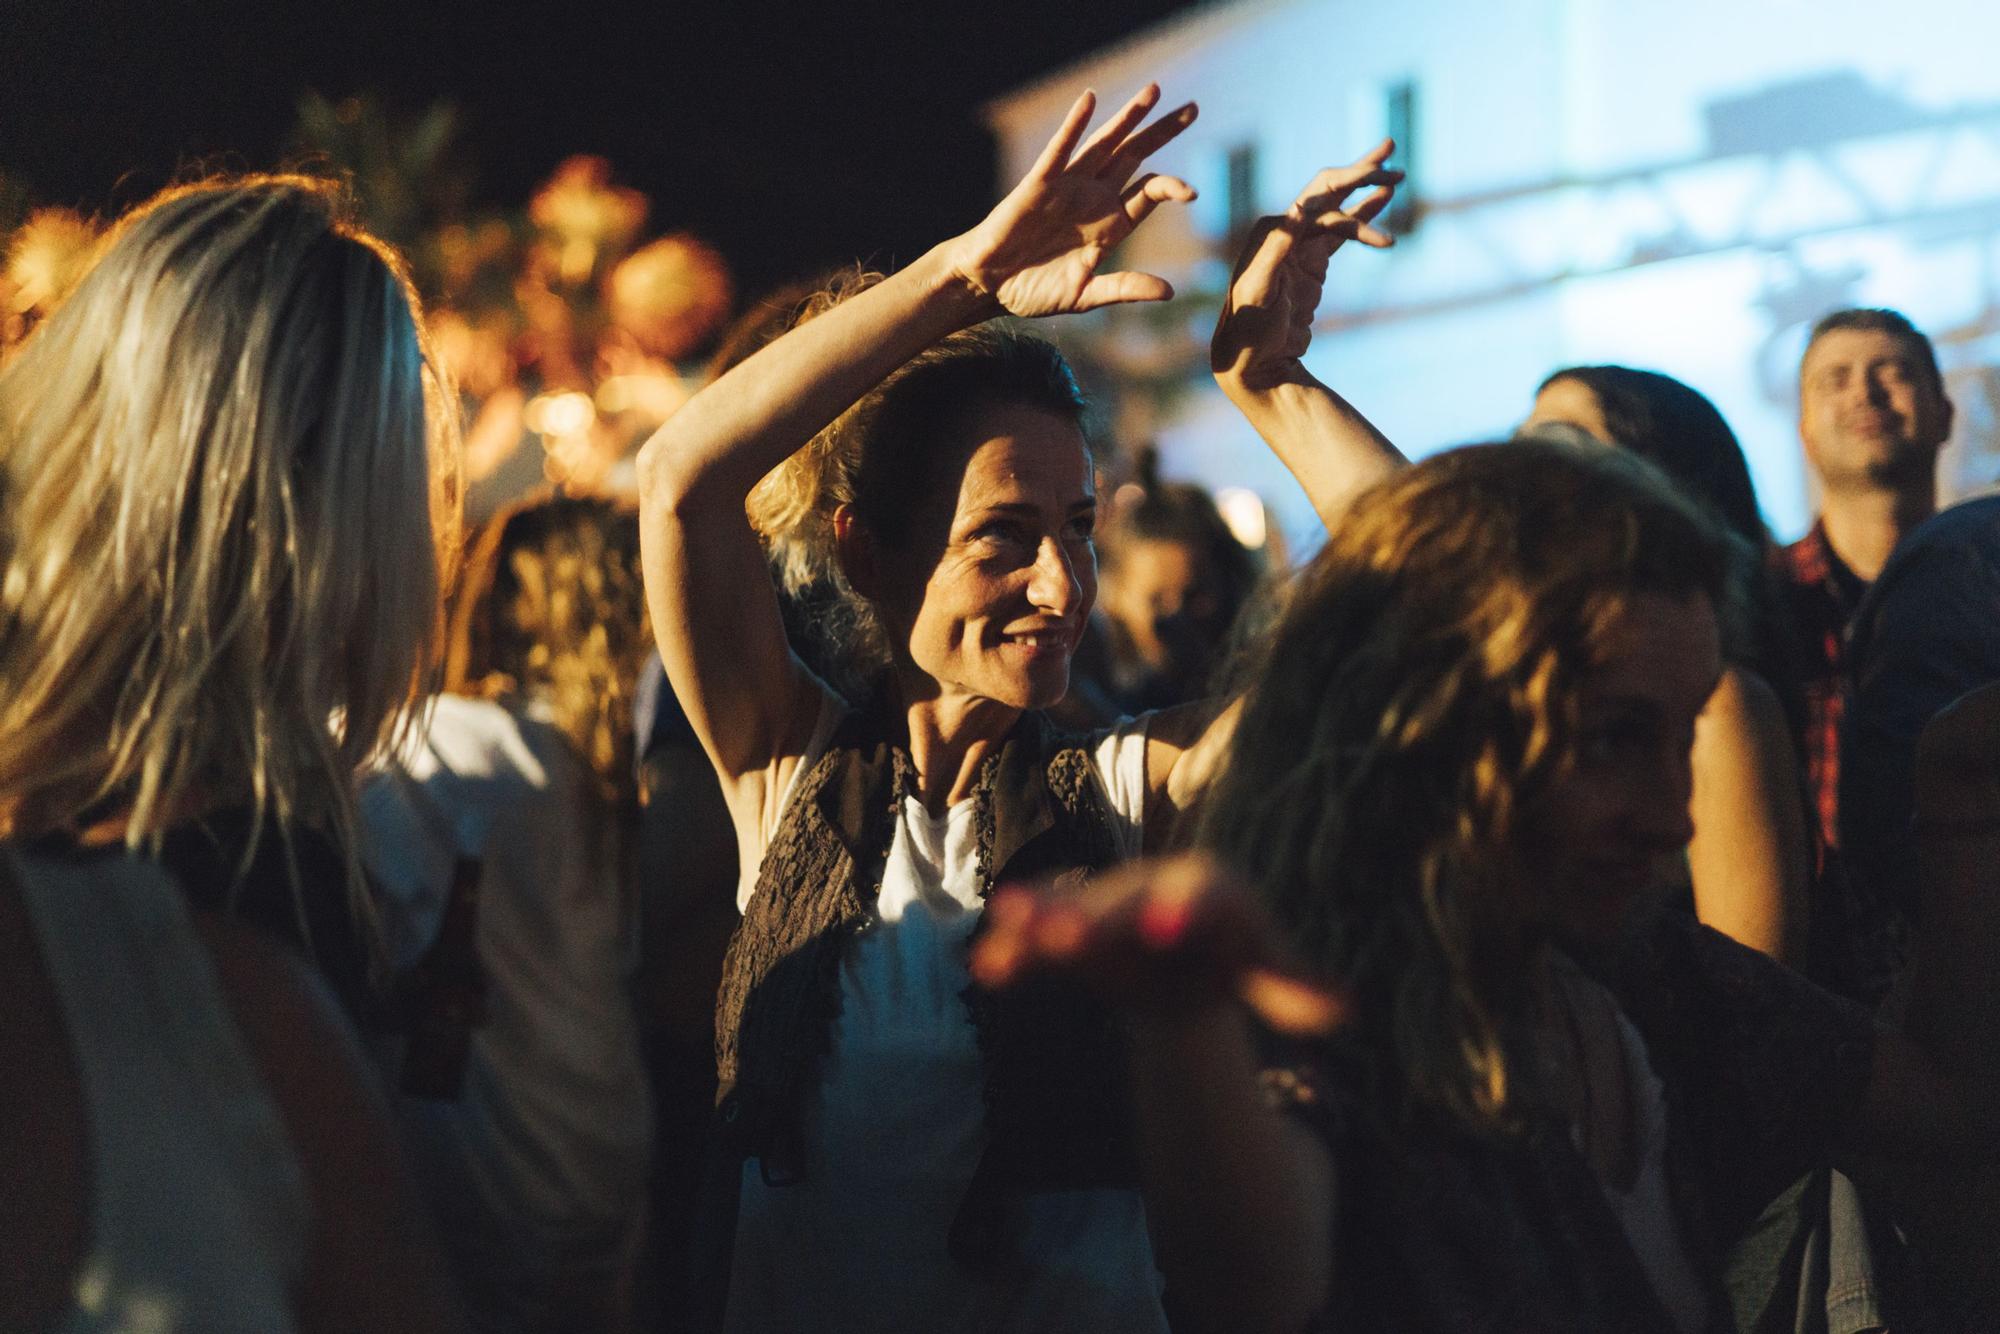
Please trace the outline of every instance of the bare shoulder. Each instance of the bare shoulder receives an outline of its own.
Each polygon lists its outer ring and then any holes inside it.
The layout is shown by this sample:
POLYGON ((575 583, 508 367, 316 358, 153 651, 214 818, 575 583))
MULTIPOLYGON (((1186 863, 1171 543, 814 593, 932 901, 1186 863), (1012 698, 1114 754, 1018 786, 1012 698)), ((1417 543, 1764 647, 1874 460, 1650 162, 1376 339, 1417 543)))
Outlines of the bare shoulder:
POLYGON ((1703 712, 1701 720, 1705 729, 1713 729, 1719 739, 1731 738, 1748 751, 1767 752, 1778 746, 1790 751, 1789 731, 1783 706, 1775 689, 1758 673, 1742 666, 1731 666, 1725 670, 1703 712))

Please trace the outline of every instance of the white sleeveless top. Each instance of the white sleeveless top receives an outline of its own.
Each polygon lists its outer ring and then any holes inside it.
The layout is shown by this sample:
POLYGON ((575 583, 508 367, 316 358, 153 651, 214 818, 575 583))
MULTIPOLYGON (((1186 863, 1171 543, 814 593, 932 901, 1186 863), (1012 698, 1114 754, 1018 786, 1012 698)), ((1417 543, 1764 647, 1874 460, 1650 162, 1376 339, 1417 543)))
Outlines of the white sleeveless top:
POLYGON ((290 1291, 303 1272, 310 1199, 289 1137, 228 1010, 206 948, 195 933, 177 886, 153 863, 115 853, 51 856, 6 849, 60 1006, 82 1092, 89 1135, 88 1247, 61 1330, 159 1334, 280 1334, 295 1327, 290 1291))
MULTIPOLYGON (((802 1181, 769 1186, 756 1159, 744 1164, 726 1325, 730 1331, 799 1330, 1048 1331, 1165 1334, 1159 1284, 1139 1193, 1128 1188, 1043 1191, 1028 1197, 1023 1271, 997 1277, 971 1271, 947 1254, 947 1233, 985 1144, 983 1064, 961 994, 969 984, 966 942, 980 914, 973 802, 962 802, 935 818, 912 796, 901 806, 874 911, 840 962, 841 1007, 829 1052, 805 1107, 802 1181)), ((1138 855, 1145 793, 1145 718, 1126 722, 1087 743, 1121 858, 1138 855)), ((791 784, 823 755, 840 717, 830 706, 791 784)), ((746 904, 756 882, 753 867, 738 900, 746 904)))

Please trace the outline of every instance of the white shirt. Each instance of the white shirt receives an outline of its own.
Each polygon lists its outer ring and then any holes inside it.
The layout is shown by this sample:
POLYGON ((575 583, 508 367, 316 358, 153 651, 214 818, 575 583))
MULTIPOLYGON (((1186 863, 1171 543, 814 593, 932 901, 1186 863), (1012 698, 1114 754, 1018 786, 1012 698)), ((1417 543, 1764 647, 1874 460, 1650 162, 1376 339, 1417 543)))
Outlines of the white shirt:
MULTIPOLYGON (((1632 1092, 1633 1129, 1637 1148, 1638 1170, 1628 1188, 1598 1176, 1600 1191, 1618 1221, 1655 1292, 1681 1331, 1692 1334, 1709 1327, 1708 1293, 1688 1254, 1666 1172, 1668 1117, 1663 1083, 1655 1072, 1644 1039, 1605 989, 1565 959, 1559 963, 1556 974, 1559 985, 1590 992, 1615 1016, 1627 1083, 1632 1092)), ((1573 1132, 1581 1149, 1581 1131, 1573 1132)))
POLYGON ((487 1021, 474 1030, 463 1095, 457 1102, 399 1098, 398 1117, 456 1263, 477 1266, 483 1284, 516 1288, 521 1302, 580 1273, 611 1273, 628 1260, 642 1215, 653 1119, 628 984, 637 957, 636 903, 620 862, 618 834, 591 793, 592 775, 537 701, 510 706, 439 695, 424 735, 414 738, 397 766, 366 781, 360 802, 366 863, 377 884, 391 965, 400 971, 415 963, 436 937, 458 857, 481 859, 476 947, 488 978, 487 1021))
MULTIPOLYGON (((983 1062, 961 995, 970 983, 965 946, 980 913, 974 802, 962 802, 936 817, 911 796, 899 812, 874 911, 840 962, 841 1010, 805 1111, 803 1181, 766 1186, 758 1161, 745 1164, 727 1323, 730 1330, 1042 1330, 1165 1333, 1140 1195, 1134 1189, 1043 1191, 1027 1198, 1026 1273, 995 1278, 973 1272, 948 1255, 947 1234, 985 1143, 983 1062)), ((1144 802, 1145 719, 1099 734, 1088 746, 1121 858, 1138 855, 1144 802)), ((840 716, 829 706, 790 786, 822 756, 840 716)), ((738 897, 746 905, 755 884, 754 867, 738 897)))

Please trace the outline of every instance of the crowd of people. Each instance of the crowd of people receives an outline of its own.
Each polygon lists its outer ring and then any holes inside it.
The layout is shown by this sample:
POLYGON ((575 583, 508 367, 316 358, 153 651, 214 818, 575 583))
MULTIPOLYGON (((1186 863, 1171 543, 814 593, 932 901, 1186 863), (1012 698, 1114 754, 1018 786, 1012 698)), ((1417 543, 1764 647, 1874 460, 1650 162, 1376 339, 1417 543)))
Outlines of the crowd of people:
POLYGON ((2000 894, 2000 498, 1937 510, 1934 471, 1953 413, 1930 342, 1893 311, 1836 310, 1815 326, 1800 367, 1800 435, 1821 507, 1801 542, 1771 540, 1737 438, 1707 398, 1666 374, 1608 364, 1562 368, 1534 387, 1520 433, 1413 462, 1304 361, 1336 251, 1393 244, 1376 223, 1402 183, 1386 141, 1249 229, 1212 337, 1214 381, 1308 496, 1328 538, 1300 570, 1265 569, 1202 490, 1143 466, 1112 493, 1083 393, 1039 321, 1174 294, 1161 277, 1107 267, 1120 240, 1194 191, 1148 162, 1196 118, 1149 85, 1103 120, 1085 93, 1025 177, 982 221, 890 275, 844 271, 757 303, 636 457, 637 507, 572 485, 466 520, 460 400, 404 264, 325 179, 245 175, 177 187, 130 212, 0 370, 0 1216, 0 1328, 125 1330, 838 1331, 1973 1331, 2000 1327, 2000 894))

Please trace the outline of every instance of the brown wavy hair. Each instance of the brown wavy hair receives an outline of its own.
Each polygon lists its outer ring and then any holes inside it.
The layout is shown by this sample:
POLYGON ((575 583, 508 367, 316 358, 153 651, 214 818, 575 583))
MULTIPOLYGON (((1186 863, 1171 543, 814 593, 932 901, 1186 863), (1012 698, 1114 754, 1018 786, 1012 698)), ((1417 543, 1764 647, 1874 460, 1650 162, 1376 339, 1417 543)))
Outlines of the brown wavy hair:
POLYGON ((1522 875, 1523 825, 1550 784, 1573 763, 1580 683, 1603 663, 1607 636, 1635 595, 1724 597, 1730 550, 1718 527, 1651 466, 1628 454, 1538 440, 1452 450, 1402 472, 1363 495, 1301 578, 1265 651, 1226 765, 1206 805, 1199 837, 1259 885, 1303 953, 1356 994, 1359 1038, 1376 1071, 1378 1090, 1404 1111, 1425 1108, 1482 1133, 1513 1123, 1508 1051, 1521 1013, 1520 952, 1526 942, 1529 894, 1522 875))
MULTIPOLYGON (((837 660, 844 689, 857 689, 891 660, 882 625, 870 605, 846 584, 834 552, 833 514, 842 505, 850 506, 861 525, 893 547, 908 536, 908 518, 929 489, 944 483, 954 457, 947 444, 977 411, 1001 404, 1039 409, 1076 424, 1089 440, 1087 403, 1069 366, 1052 342, 1004 318, 951 333, 908 360, 759 482, 745 504, 752 524, 770 551, 781 582, 794 595, 829 586, 838 591, 812 630, 837 660)), ((882 275, 857 269, 843 272, 795 306, 793 328, 881 281, 882 275)))
POLYGON ((637 512, 606 497, 540 495, 521 501, 487 522, 472 549, 454 605, 444 670, 447 692, 497 700, 516 695, 536 697, 551 707, 556 725, 596 776, 601 797, 622 809, 635 803, 633 710, 637 679, 652 642, 641 581, 637 512))

